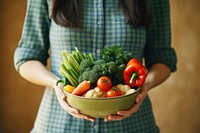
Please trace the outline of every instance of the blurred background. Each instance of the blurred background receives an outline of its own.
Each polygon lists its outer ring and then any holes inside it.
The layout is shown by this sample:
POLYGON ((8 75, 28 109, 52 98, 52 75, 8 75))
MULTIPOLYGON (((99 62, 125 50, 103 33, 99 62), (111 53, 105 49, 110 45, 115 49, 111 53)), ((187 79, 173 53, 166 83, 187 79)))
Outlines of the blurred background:
MULTIPOLYGON (((173 73, 169 79, 164 83, 150 92, 150 96, 154 110, 156 121, 162 133, 200 133, 200 66, 200 61, 199 63, 200 54, 200 0, 170 0, 171 4, 172 39, 172 46, 176 49, 178 61, 177 72, 173 73)), ((0 49, 0 81, 1 85, 0 90, 0 133, 28 133, 32 129, 39 105, 43 94, 44 88, 30 83, 21 78, 18 73, 14 70, 13 63, 13 54, 20 38, 26 9, 26 0, 9 1, 1 0, 0 9, 0 42, 1 40, 0 49)))

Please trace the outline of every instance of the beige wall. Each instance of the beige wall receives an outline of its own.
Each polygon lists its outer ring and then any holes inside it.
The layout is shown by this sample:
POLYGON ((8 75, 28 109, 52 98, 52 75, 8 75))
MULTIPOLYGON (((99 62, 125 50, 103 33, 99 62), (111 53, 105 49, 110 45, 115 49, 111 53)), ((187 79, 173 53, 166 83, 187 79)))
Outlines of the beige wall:
POLYGON ((200 99, 200 60, 199 62, 200 54, 200 7, 200 0, 171 0, 171 9, 172 31, 172 46, 176 49, 178 56, 178 71, 172 75, 170 79, 162 85, 158 87, 154 91, 150 92, 156 118, 157 122, 161 129, 161 133, 200 133, 200 105, 199 107, 200 99))
MULTIPOLYGON (((200 99, 200 62, 198 62, 200 55, 200 25, 199 27, 200 19, 200 0, 171 0, 172 28, 172 46, 176 49, 178 56, 178 71, 171 76, 166 82, 152 91, 150 93, 157 123, 161 129, 161 133, 200 133, 200 105, 199 107, 200 99)), ((9 2, 11 1, 2 0, 0 6, 0 38, 1 42, 0 47, 0 81, 1 85, 0 98, 0 132, 5 133, 25 133, 31 130, 43 92, 43 88, 29 83, 21 78, 16 72, 13 67, 13 53, 20 37, 25 13, 26 0, 20 0, 9 2)))

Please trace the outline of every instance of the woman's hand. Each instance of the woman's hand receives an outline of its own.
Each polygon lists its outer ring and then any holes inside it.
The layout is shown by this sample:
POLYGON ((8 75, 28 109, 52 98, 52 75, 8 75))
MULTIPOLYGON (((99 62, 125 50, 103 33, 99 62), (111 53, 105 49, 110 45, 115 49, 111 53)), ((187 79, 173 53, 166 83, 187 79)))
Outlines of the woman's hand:
POLYGON ((127 110, 122 110, 118 111, 116 115, 110 115, 104 119, 105 122, 109 121, 113 121, 122 120, 130 116, 139 110, 139 108, 146 97, 147 96, 148 88, 144 86, 141 88, 141 93, 137 95, 136 99, 135 97, 135 102, 131 108, 127 110))
POLYGON ((137 96, 135 100, 135 104, 128 110, 121 110, 117 112, 117 115, 110 115, 103 120, 108 121, 122 120, 130 116, 134 113, 137 112, 142 103, 146 97, 147 96, 147 92, 153 88, 157 86, 163 82, 170 76, 171 70, 166 65, 158 63, 158 64, 153 64, 149 70, 148 75, 146 79, 144 84, 141 89, 141 93, 137 96))
POLYGON ((91 117, 80 113, 79 110, 76 109, 69 106, 69 105, 66 101, 66 95, 63 93, 62 88, 63 87, 60 83, 59 85, 54 87, 55 89, 56 94, 59 102, 63 109, 67 112, 73 116, 77 118, 84 119, 94 122, 95 120, 95 119, 91 117))

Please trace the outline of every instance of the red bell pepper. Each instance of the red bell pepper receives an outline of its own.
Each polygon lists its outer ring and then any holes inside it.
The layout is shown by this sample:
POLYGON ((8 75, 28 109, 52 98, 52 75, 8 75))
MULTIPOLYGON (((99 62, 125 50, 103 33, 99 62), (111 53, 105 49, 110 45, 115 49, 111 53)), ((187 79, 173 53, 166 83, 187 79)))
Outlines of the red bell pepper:
POLYGON ((144 83, 147 76, 148 72, 147 68, 140 62, 136 59, 135 58, 131 59, 127 64, 126 67, 123 72, 123 78, 125 83, 131 87, 141 87, 144 83))

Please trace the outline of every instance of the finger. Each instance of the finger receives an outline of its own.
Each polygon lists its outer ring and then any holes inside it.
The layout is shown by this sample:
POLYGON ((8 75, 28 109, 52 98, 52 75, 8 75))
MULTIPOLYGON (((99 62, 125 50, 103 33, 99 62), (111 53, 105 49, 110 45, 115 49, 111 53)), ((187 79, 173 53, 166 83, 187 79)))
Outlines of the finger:
POLYGON ((55 88, 56 95, 60 104, 64 109, 64 110, 73 116, 77 118, 85 119, 93 122, 95 121, 95 119, 86 115, 80 113, 77 109, 73 108, 70 106, 69 105, 66 100, 67 100, 67 98, 65 94, 63 92, 61 88, 61 87, 58 86, 56 87, 55 88))
POLYGON ((142 88, 140 89, 142 89, 141 93, 140 93, 136 96, 135 101, 137 104, 139 102, 146 97, 147 93, 146 89, 142 88))
POLYGON ((135 99, 136 104, 137 103, 140 102, 140 101, 142 98, 143 97, 141 93, 137 95, 135 99))
POLYGON ((139 108, 144 100, 146 96, 145 95, 141 95, 140 98, 140 100, 133 105, 130 110, 131 110, 132 113, 134 113, 138 111, 139 109, 139 108))
POLYGON ((121 110, 117 112, 117 114, 125 117, 130 117, 132 114, 137 112, 138 111, 141 104, 139 103, 135 104, 129 109, 131 110, 121 110))
POLYGON ((61 99, 59 98, 64 99, 66 98, 66 97, 61 88, 59 87, 55 87, 55 91, 58 98, 61 99))
POLYGON ((121 110, 117 112, 118 115, 122 115, 128 117, 139 110, 139 108, 146 96, 145 93, 143 94, 139 94, 138 98, 139 100, 134 103, 132 107, 128 110, 121 110))
POLYGON ((92 122, 95 122, 95 118, 91 118, 91 116, 88 120, 92 122))
POLYGON ((73 117, 85 119, 89 119, 89 116, 79 113, 77 114, 69 112, 73 117))
POLYGON ((90 121, 92 122, 96 121, 94 120, 96 119, 89 116, 79 113, 78 114, 70 113, 72 116, 80 119, 85 119, 90 121))
POLYGON ((104 118, 105 123, 106 122, 111 121, 117 121, 125 119, 126 117, 118 115, 109 115, 108 117, 104 118))
POLYGON ((121 110, 117 112, 117 114, 125 117, 128 117, 134 113, 130 111, 132 110, 121 110))
POLYGON ((63 107, 66 112, 75 114, 79 114, 79 111, 77 109, 73 108, 70 106, 69 105, 66 101, 67 100, 63 99, 60 101, 61 106, 63 107))
POLYGON ((59 87, 55 87, 55 89, 56 95, 60 104, 64 109, 66 112, 75 113, 73 114, 78 114, 79 112, 77 109, 73 108, 70 107, 66 100, 67 97, 66 96, 63 92, 61 88, 59 87))

